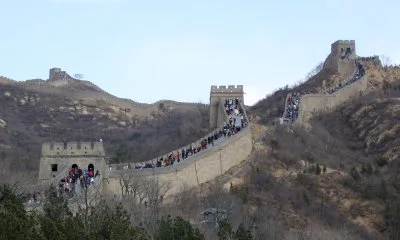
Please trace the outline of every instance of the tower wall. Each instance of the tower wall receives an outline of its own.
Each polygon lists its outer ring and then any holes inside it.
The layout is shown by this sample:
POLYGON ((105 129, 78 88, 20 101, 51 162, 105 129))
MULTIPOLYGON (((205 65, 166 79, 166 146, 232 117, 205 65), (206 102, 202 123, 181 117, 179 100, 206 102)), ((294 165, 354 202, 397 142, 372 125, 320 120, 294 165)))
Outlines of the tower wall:
POLYGON ((231 99, 235 100, 237 97, 244 107, 244 96, 243 85, 229 85, 227 86, 211 86, 210 95, 210 129, 213 129, 222 124, 220 122, 223 118, 223 112, 220 111, 224 111, 223 105, 224 105, 226 99, 231 99))
POLYGON ((104 178, 108 172, 106 171, 105 154, 104 148, 102 142, 47 142, 42 144, 42 151, 39 169, 39 180, 48 180, 58 175, 74 164, 76 164, 83 169, 87 169, 89 164, 93 164, 95 169, 99 171, 104 178))
POLYGON ((347 77, 354 71, 355 65, 355 60, 357 57, 356 53, 355 40, 339 40, 331 44, 331 52, 327 58, 324 64, 324 68, 332 70, 338 73, 343 76, 347 77))

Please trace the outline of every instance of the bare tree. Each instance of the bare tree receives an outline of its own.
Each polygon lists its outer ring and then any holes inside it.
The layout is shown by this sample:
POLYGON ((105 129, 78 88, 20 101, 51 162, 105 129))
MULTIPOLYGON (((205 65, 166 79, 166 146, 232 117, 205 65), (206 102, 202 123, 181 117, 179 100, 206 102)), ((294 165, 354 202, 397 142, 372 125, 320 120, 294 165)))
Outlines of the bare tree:
POLYGON ((307 73, 305 77, 305 81, 309 80, 311 78, 320 72, 323 68, 324 62, 320 62, 319 64, 315 66, 313 70, 312 70, 308 73, 307 73))
POLYGON ((128 198, 132 201, 129 201, 135 204, 135 206, 138 202, 139 206, 141 206, 145 198, 147 198, 147 197, 145 189, 147 181, 144 176, 139 176, 136 172, 129 169, 125 169, 127 170, 121 170, 120 174, 119 175, 119 181, 121 189, 121 193, 123 198, 128 198))
POLYGON ((90 224, 89 217, 96 209, 96 205, 99 204, 102 199, 101 189, 102 185, 102 178, 98 177, 95 181, 89 184, 85 182, 82 184, 75 183, 74 191, 75 189, 74 196, 68 201, 70 202, 69 206, 72 211, 75 211, 82 215, 83 215, 84 225, 84 229, 88 230, 90 224))
POLYGON ((382 63, 382 66, 385 68, 389 67, 392 63, 392 61, 388 56, 382 55, 379 57, 382 63))

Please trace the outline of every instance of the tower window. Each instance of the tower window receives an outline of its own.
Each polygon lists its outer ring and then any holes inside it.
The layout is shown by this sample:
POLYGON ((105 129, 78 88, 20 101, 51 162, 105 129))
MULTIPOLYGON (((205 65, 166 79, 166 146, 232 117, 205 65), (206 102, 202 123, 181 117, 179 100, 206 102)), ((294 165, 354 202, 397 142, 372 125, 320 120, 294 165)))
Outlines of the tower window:
POLYGON ((51 168, 52 172, 54 172, 58 171, 58 165, 56 164, 51 164, 51 168))

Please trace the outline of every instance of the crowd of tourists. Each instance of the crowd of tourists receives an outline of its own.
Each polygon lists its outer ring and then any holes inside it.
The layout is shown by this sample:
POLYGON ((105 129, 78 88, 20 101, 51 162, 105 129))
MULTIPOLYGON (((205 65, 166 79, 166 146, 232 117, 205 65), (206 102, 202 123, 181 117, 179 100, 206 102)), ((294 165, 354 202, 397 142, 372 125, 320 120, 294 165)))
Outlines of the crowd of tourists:
POLYGON ((73 196, 76 191, 76 187, 78 183, 81 189, 83 189, 88 187, 94 183, 94 178, 98 177, 100 174, 98 170, 94 173, 94 166, 91 164, 89 164, 88 169, 83 169, 79 168, 77 164, 73 164, 71 168, 68 171, 68 175, 60 180, 59 185, 58 185, 60 190, 69 194, 73 196))
POLYGON ((189 146, 180 150, 174 151, 167 155, 153 161, 144 163, 140 163, 135 166, 135 169, 153 168, 160 167, 164 167, 172 165, 188 159, 188 158, 210 148, 215 145, 236 134, 248 125, 248 123, 244 117, 244 112, 239 103, 239 99, 227 99, 224 105, 228 118, 224 125, 211 134, 207 137, 203 139, 196 145, 189 146))
POLYGON ((31 193, 27 193, 24 197, 28 204, 40 204, 42 199, 41 193, 39 192, 35 192, 31 193))
POLYGON ((300 100, 302 94, 298 92, 297 93, 291 94, 287 99, 286 106, 286 110, 283 117, 285 118, 283 119, 287 119, 291 122, 293 122, 296 118, 297 120, 299 110, 300 100))
POLYGON ((379 56, 371 56, 367 57, 358 57, 358 60, 364 61, 368 61, 377 60, 379 59, 379 56))

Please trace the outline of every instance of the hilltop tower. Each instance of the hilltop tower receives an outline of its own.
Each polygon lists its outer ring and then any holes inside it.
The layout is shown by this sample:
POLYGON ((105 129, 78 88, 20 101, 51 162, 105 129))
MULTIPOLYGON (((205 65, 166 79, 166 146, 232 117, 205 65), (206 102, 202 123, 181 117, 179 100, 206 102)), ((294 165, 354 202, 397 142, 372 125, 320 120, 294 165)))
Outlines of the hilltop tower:
POLYGON ((324 68, 332 70, 344 76, 348 76, 353 74, 355 67, 355 60, 357 57, 356 53, 355 40, 339 40, 331 44, 331 52, 326 60, 324 64, 324 68))
POLYGON ((224 105, 226 99, 234 99, 238 98, 243 107, 244 105, 244 96, 243 85, 231 85, 227 86, 211 86, 210 95, 210 129, 214 129, 223 124, 224 121, 226 121, 225 116, 225 110, 224 105))
POLYGON ((49 71, 49 81, 62 80, 67 78, 68 77, 69 77, 66 72, 67 71, 62 71, 61 68, 51 68, 49 71))

